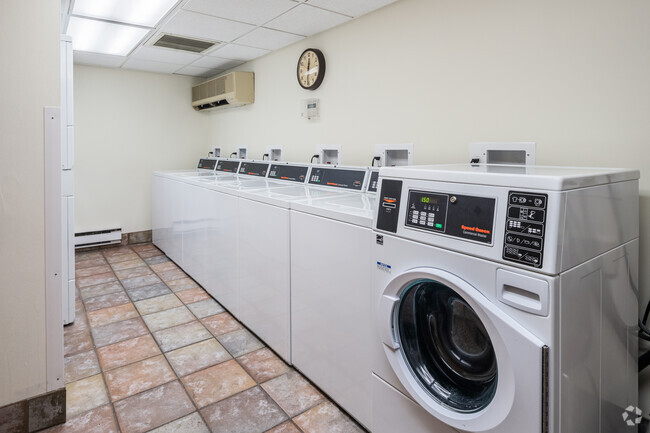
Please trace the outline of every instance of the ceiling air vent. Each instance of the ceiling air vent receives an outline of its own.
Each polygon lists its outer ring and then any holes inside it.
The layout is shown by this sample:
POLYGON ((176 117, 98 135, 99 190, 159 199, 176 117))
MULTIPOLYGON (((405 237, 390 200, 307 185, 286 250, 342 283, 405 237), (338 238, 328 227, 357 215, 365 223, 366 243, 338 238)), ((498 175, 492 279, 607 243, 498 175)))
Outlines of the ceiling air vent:
POLYGON ((212 42, 165 34, 157 40, 153 45, 155 46, 200 53, 218 44, 218 42, 212 42))

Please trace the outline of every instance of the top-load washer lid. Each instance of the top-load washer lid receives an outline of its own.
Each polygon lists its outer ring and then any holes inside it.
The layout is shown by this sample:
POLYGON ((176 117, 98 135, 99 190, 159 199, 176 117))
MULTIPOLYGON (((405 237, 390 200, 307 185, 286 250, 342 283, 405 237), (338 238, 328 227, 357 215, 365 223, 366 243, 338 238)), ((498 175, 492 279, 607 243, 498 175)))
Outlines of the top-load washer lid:
POLYGON ((291 203, 301 200, 311 200, 321 198, 340 196, 348 193, 332 189, 318 188, 312 188, 304 186, 286 186, 279 183, 280 187, 255 190, 250 190, 244 189, 240 190, 240 196, 251 200, 258 201, 277 206, 287 208, 291 208, 291 203))
POLYGON ((538 189, 552 191, 562 191, 593 186, 638 179, 640 175, 639 170, 608 168, 560 167, 552 166, 534 166, 483 164, 452 164, 448 165, 412 166, 387 167, 380 168, 381 177, 436 181, 447 182, 509 187, 515 185, 519 188, 528 189, 538 189))
POLYGON ((375 194, 361 194, 349 193, 344 195, 330 196, 323 198, 310 198, 292 203, 292 209, 306 213, 325 217, 365 227, 371 228, 377 205, 377 198, 375 194))

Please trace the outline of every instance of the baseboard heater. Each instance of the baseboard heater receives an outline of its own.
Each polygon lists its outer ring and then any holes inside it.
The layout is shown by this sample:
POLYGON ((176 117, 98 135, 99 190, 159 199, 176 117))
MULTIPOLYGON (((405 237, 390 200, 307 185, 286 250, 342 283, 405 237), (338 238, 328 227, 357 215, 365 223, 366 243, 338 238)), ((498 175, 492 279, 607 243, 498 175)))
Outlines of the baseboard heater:
POLYGON ((78 233, 75 234, 75 248, 86 248, 96 246, 108 245, 121 243, 122 235, 122 231, 120 227, 115 229, 111 229, 78 233))

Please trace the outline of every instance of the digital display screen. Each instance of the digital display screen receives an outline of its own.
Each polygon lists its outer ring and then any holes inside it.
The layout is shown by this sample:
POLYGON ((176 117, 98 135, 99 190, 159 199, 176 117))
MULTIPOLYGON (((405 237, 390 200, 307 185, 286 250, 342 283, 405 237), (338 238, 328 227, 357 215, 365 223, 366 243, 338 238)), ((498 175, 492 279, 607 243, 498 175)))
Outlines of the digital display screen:
POLYGON ((364 170, 340 169, 328 168, 322 168, 314 167, 310 173, 309 184, 316 185, 349 189, 354 190, 361 190, 363 186, 363 182, 365 177, 366 171, 364 170))
POLYGON ((410 190, 406 218, 407 226, 476 242, 491 244, 493 237, 493 230, 496 200, 494 198, 460 195, 455 194, 410 190))
POLYGON ((237 173, 241 161, 219 160, 216 167, 216 171, 228 172, 237 173))
POLYGON ((290 181, 304 183, 307 175, 308 170, 308 166, 299 166, 279 164, 273 164, 270 168, 268 177, 273 179, 290 181))

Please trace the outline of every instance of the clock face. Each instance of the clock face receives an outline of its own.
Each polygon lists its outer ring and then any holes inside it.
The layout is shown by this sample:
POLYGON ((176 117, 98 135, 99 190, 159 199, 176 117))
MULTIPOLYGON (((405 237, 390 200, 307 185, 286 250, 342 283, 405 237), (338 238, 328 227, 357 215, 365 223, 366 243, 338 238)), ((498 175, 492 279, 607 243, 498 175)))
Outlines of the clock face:
POLYGON ((325 72, 325 60, 321 50, 311 48, 304 51, 300 56, 297 67, 297 76, 299 84, 305 89, 314 90, 319 87, 323 80, 325 72))

